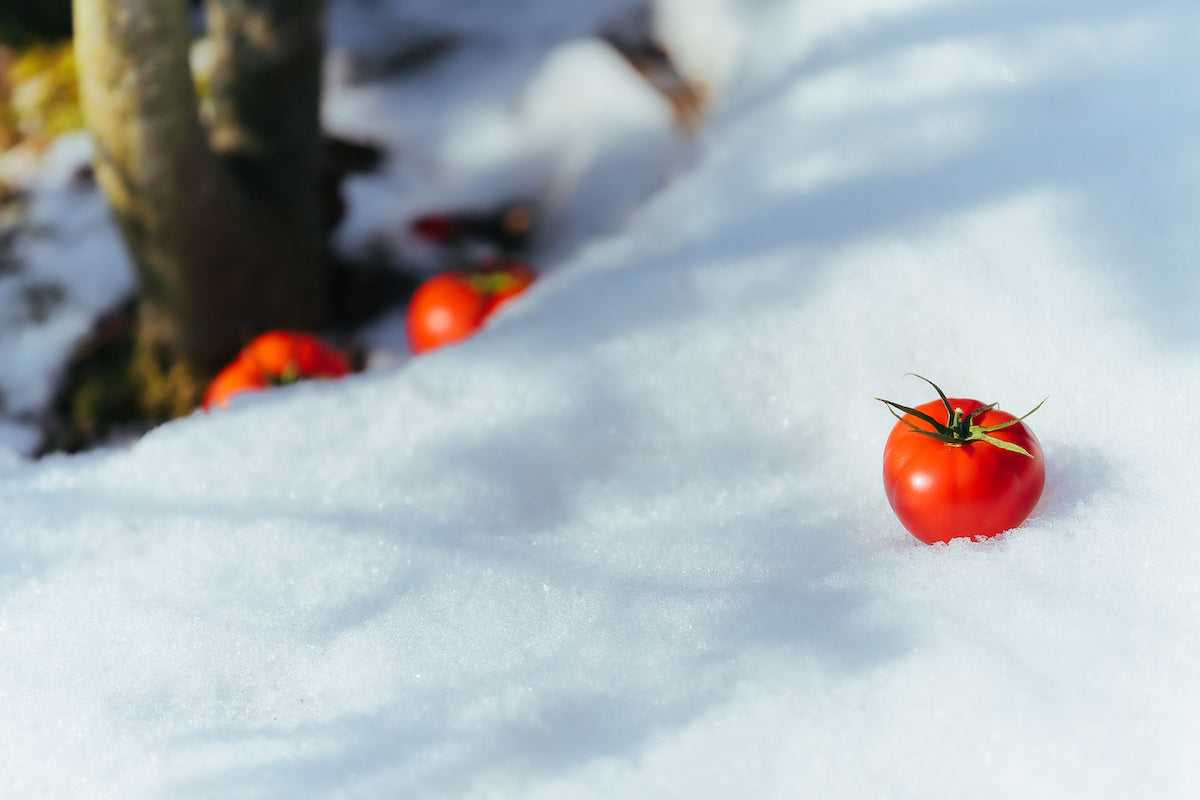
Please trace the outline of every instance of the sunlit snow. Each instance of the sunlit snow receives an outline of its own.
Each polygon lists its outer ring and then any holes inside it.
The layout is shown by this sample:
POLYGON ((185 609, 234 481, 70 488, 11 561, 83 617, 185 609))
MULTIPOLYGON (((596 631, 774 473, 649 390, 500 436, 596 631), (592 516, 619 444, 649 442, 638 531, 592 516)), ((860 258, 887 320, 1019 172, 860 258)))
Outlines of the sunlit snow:
MULTIPOLYGON (((395 354, 361 376, 246 397, 230 410, 161 426, 136 444, 29 462, 14 453, 0 463, 0 791, 13 798, 357 797, 362 798, 1189 798, 1200 796, 1200 568, 1196 396, 1200 396, 1200 94, 1199 7, 1185 3, 778 0, 663 3, 664 35, 702 72, 704 41, 713 43, 711 114, 694 139, 679 133, 661 101, 586 34, 610 4, 525 1, 509 15, 473 15, 471 3, 413 3, 474 42, 411 85, 372 88, 330 75, 326 122, 344 132, 384 137, 398 148, 382 175, 357 179, 343 247, 402 240, 407 216, 443 202, 492 202, 554 186, 542 281, 472 341, 412 360, 382 322, 374 344, 395 354), (879 479, 883 441, 894 421, 875 396, 912 404, 933 398, 909 371, 1019 414, 1050 396, 1029 422, 1046 450, 1047 492, 1027 524, 990 542, 920 546, 891 515, 879 479)), ((37 268, 76 281, 95 269, 116 283, 75 287, 81 316, 128 276, 108 230, 85 209, 58 221, 74 243, 45 244, 37 268)), ((0 387, 27 386, 34 403, 59 342, 6 338, 0 387)), ((399 25, 404 5, 341 1, 338 41, 373 44, 371 9, 399 25)))

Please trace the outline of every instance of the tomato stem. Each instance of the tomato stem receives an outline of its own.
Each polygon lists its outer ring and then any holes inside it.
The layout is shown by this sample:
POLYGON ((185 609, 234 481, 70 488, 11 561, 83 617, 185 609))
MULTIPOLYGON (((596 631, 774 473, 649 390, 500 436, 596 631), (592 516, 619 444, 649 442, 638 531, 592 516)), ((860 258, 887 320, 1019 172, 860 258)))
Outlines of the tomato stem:
POLYGON ((953 446, 959 446, 973 442, 980 441, 1011 452, 1017 452, 1033 459, 1033 455, 1021 446, 990 435, 994 432, 1016 424, 1029 416, 1040 408, 1047 398, 1038 403, 1034 408, 1022 416, 997 425, 983 426, 975 424, 975 420, 983 414, 996 408, 996 402, 983 406, 967 414, 960 408, 954 407, 940 387, 928 379, 914 373, 907 374, 924 381, 934 388, 947 411, 947 423, 942 423, 924 412, 881 398, 875 398, 885 404, 890 412, 913 431, 953 446), (912 416, 930 425, 931 429, 922 428, 907 417, 912 416))

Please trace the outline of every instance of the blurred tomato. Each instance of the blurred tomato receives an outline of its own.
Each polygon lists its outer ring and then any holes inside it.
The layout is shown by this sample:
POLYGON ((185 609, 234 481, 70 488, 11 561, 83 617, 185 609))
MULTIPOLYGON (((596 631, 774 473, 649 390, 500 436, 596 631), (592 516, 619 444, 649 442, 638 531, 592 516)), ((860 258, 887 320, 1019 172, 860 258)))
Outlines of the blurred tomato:
POLYGON ((418 354, 461 341, 478 331, 491 315, 527 290, 537 278, 536 271, 523 262, 507 259, 494 261, 477 270, 448 272, 429 279, 414 294, 407 314, 407 328, 410 345, 414 353, 418 354))
POLYGON ((341 377, 351 372, 349 362, 343 354, 311 334, 287 331, 272 331, 259 336, 243 349, 236 359, 216 376, 205 393, 202 406, 206 410, 214 407, 228 407, 230 398, 241 393, 250 392, 310 379, 327 379, 341 377))

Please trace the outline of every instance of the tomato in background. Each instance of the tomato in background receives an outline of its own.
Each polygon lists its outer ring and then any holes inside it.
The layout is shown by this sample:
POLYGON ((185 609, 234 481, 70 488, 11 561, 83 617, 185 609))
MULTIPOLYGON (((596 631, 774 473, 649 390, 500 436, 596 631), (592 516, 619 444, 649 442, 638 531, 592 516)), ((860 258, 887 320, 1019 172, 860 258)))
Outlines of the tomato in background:
POLYGON ((910 408, 884 400, 898 420, 884 445, 883 482, 890 505, 905 528, 923 543, 932 544, 959 538, 988 538, 1016 527, 1026 520, 1041 496, 1045 481, 1045 466, 1040 442, 1021 419, 974 399, 947 398, 932 382, 941 399, 910 408))
POLYGON ((537 278, 537 273, 524 262, 507 259, 490 262, 479 270, 447 272, 429 279, 416 291, 410 303, 407 316, 407 329, 410 346, 415 355, 464 340, 479 330, 494 313, 527 290, 537 278))
POLYGON ((311 334, 288 331, 271 331, 260 336, 245 347, 234 361, 217 375, 207 389, 201 406, 207 411, 214 406, 225 408, 234 395, 311 379, 332 379, 351 373, 350 363, 342 353, 311 334))

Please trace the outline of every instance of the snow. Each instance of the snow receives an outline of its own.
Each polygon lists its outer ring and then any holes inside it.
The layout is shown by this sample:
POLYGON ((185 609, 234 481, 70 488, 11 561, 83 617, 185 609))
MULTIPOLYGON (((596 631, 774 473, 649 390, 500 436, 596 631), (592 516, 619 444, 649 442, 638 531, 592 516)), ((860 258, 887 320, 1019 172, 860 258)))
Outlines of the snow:
MULTIPOLYGON (((406 86, 334 85, 326 115, 346 132, 392 132, 401 154, 352 193, 351 247, 394 233, 423 202, 491 201, 561 181, 543 280, 474 340, 415 360, 398 350, 364 375, 246 397, 230 411, 164 425, 133 445, 27 462, 15 450, 0 462, 0 781, 6 797, 398 797, 425 798, 796 797, 1197 797, 1200 738, 1196 422, 1188 401, 1200 391, 1199 146, 1192 134, 1200 107, 1185 83, 1200 65, 1191 38, 1200 10, 1181 2, 968 3, 963 0, 816 0, 749 3, 663 3, 664 31, 691 58, 714 36, 723 65, 711 115, 694 141, 676 134, 662 106, 581 32, 606 5, 526 2, 507 22, 542 36, 547 48, 484 73, 488 91, 421 95, 417 87, 476 75, 468 49, 406 86), (893 421, 874 396, 911 404, 931 398, 910 370, 1020 414, 1050 396, 1030 421, 1047 454, 1047 493, 1028 523, 992 541, 924 547, 892 517, 880 485, 881 446, 893 421), (422 105, 432 117, 403 124, 422 105)), ((70 215, 71 240, 30 266, 34 274, 73 276, 66 307, 98 308, 128 274, 105 229, 70 215)), ((0 386, 40 385, 27 365, 57 351, 31 334, 4 361, 0 386)), ((465 2, 456 11, 491 59, 506 52, 497 16, 481 24, 465 2)))
POLYGON ((0 305, 6 312, 0 319, 0 359, 6 367, 0 371, 0 407, 10 418, 3 421, 0 446, 8 445, 17 452, 28 452, 37 444, 37 434, 29 420, 50 401, 66 353, 90 330, 98 313, 112 308, 133 290, 133 278, 120 239, 106 208, 78 176, 77 170, 91 159, 92 143, 85 134, 75 133, 59 137, 51 147, 39 172, 22 182, 30 193, 24 228, 14 240, 15 261, 23 267, 0 282, 0 305))

